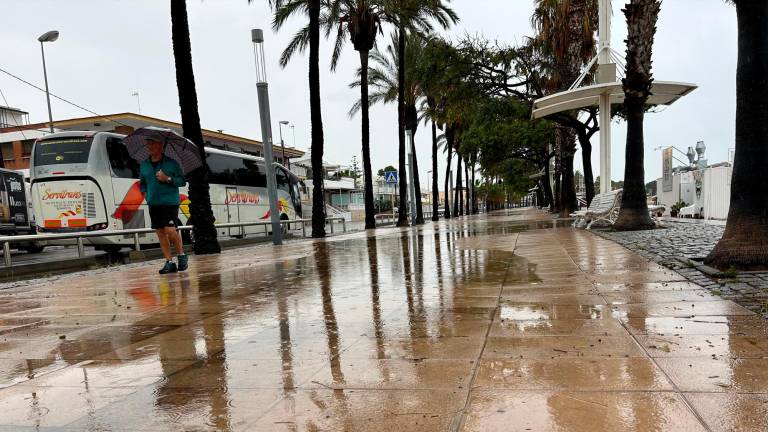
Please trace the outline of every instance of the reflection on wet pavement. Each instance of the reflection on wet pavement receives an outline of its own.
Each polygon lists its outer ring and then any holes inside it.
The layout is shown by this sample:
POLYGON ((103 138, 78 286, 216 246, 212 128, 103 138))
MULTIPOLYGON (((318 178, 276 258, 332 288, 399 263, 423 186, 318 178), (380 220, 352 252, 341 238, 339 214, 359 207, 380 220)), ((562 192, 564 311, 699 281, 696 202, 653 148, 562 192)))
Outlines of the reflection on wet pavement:
POLYGON ((155 275, 153 266, 116 269, 98 274, 80 274, 0 289, 0 430, 50 430, 395 431, 636 430, 761 430, 768 419, 768 325, 762 318, 609 241, 558 223, 535 211, 523 210, 454 220, 409 230, 387 229, 346 235, 323 241, 290 243, 278 249, 261 246, 193 259, 190 272, 168 276, 155 275))

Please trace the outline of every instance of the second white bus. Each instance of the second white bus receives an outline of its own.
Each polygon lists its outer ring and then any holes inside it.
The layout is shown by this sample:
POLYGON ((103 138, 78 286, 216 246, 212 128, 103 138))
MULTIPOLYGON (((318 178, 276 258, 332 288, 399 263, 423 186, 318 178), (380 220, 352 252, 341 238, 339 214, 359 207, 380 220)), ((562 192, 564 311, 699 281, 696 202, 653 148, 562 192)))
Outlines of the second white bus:
MULTIPOLYGON (((123 135, 106 132, 63 132, 49 135, 38 140, 34 146, 30 163, 31 190, 34 218, 39 233, 58 233, 145 228, 150 226, 147 206, 139 187, 139 163, 130 157, 122 141, 123 135)), ((210 193, 213 213, 217 223, 263 221, 268 221, 270 217, 266 186, 266 166, 263 158, 210 148, 206 148, 206 156, 210 172, 210 193)), ((303 185, 295 175, 276 163, 276 175, 278 191, 278 205, 281 220, 301 219, 301 192, 303 185)), ((115 251, 133 245, 133 236, 112 236, 86 239, 100 249, 115 251)), ((263 225, 243 228, 218 228, 220 238, 241 237, 245 234, 264 233, 263 225)), ((188 187, 180 188, 180 223, 186 224, 190 216, 189 209, 188 187)), ((158 241, 154 234, 141 235, 141 244, 154 244, 158 241)))

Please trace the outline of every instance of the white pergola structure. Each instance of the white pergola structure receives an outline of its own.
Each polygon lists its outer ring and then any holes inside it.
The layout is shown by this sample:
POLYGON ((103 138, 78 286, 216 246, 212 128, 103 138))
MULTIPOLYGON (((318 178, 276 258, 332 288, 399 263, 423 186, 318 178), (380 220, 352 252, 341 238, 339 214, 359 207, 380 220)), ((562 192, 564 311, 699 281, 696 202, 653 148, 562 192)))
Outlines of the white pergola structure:
MULTIPOLYGON (((543 118, 556 113, 594 106, 598 106, 600 131, 600 193, 608 193, 611 189, 611 104, 622 104, 624 100, 622 84, 617 78, 618 64, 623 72, 624 67, 620 55, 611 49, 610 39, 611 21, 611 0, 599 0, 599 50, 597 55, 587 66, 575 83, 566 91, 548 96, 534 101, 533 119, 543 118), (581 87, 582 83, 596 61, 598 65, 597 84, 581 87)), ((654 81, 652 88, 652 95, 648 101, 648 105, 670 105, 697 88, 694 84, 678 82, 654 81)))

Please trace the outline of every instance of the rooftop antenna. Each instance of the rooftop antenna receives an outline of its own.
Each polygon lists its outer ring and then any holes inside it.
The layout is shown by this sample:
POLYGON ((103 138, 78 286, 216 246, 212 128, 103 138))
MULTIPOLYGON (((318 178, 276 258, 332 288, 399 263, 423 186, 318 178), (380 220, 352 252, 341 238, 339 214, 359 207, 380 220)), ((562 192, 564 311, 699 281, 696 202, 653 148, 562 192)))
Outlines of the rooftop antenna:
POLYGON ((132 93, 132 96, 136 97, 137 101, 138 111, 139 114, 141 114, 142 110, 141 111, 140 96, 138 91, 136 91, 132 93))

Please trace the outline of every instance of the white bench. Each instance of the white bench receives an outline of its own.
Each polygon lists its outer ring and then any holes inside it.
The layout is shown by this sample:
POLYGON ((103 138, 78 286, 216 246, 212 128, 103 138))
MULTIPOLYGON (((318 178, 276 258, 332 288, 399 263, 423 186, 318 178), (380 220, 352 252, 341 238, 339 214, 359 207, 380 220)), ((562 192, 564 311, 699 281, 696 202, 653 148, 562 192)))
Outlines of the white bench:
POLYGON ((679 217, 683 218, 687 216, 688 217, 695 218, 698 214, 698 212, 695 204, 685 207, 681 208, 679 211, 679 217))
POLYGON ((622 190, 618 189, 604 194, 599 194, 594 197, 589 207, 585 210, 578 211, 571 214, 571 217, 577 218, 574 222, 575 227, 586 227, 586 229, 591 229, 592 225, 596 223, 604 222, 611 226, 617 219, 621 201, 622 190))

